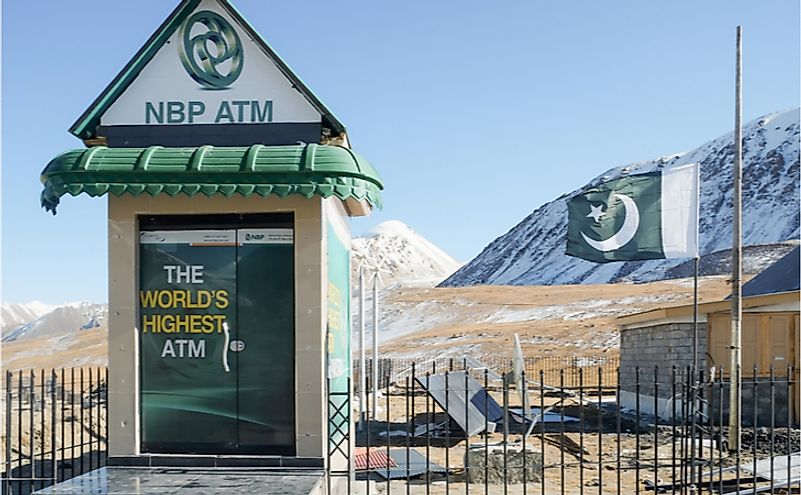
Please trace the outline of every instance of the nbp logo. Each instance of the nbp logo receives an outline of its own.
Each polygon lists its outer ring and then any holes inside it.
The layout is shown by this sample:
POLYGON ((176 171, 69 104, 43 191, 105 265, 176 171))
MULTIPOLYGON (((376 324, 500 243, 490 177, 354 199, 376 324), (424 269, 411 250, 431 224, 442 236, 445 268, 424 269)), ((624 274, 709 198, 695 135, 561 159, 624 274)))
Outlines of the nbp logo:
POLYGON ((240 76, 243 66, 243 51, 240 39, 231 24, 215 12, 207 11, 200 11, 188 18, 182 27, 181 40, 178 47, 182 64, 189 75, 199 84, 208 89, 224 89, 232 84, 240 76))

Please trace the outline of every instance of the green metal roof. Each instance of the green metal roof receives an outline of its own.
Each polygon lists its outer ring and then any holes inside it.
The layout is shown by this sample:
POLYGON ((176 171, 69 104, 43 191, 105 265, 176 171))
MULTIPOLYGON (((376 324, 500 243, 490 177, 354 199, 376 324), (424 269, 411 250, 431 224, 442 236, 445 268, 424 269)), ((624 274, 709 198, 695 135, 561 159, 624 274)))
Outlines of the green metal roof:
POLYGON ((344 200, 350 198, 367 201, 373 207, 380 207, 380 191, 384 187, 375 169, 364 159, 349 149, 342 147, 311 144, 286 146, 215 147, 205 146, 194 148, 167 148, 156 146, 145 148, 109 148, 102 146, 65 152, 54 158, 42 172, 41 179, 44 186, 41 197, 42 207, 54 213, 62 195, 69 194, 76 196, 82 192, 92 196, 148 193, 154 196, 160 194, 175 195, 181 193, 191 196, 200 193, 210 196, 216 194, 230 196, 237 193, 246 196, 275 194, 282 197, 292 194, 299 194, 307 198, 317 195, 324 197, 334 196, 344 200))
MULTIPOLYGON (((80 139, 95 137, 95 131, 100 122, 101 117, 139 75, 144 68, 178 28, 200 4, 201 0, 183 0, 179 4, 121 71, 69 129, 71 133, 80 139)), ((260 35, 227 0, 218 0, 220 4, 242 27, 292 84, 323 117, 323 121, 339 134, 345 131, 345 127, 323 103, 291 69, 260 35)))

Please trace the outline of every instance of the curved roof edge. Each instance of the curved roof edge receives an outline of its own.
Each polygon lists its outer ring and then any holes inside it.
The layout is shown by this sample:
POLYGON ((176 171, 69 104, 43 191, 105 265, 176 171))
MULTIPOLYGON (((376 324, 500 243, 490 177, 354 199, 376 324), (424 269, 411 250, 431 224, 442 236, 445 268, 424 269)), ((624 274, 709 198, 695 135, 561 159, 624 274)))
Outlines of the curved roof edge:
POLYGON ((85 193, 91 196, 132 194, 169 195, 186 194, 192 196, 199 193, 209 196, 217 194, 228 196, 239 194, 243 196, 276 194, 281 197, 296 193, 308 198, 317 195, 325 197, 335 196, 344 201, 351 198, 366 202, 372 207, 381 207, 380 192, 384 186, 375 169, 363 158, 351 150, 335 146, 305 144, 288 146, 213 147, 171 148, 156 146, 145 148, 109 148, 101 146, 64 152, 53 159, 42 172, 41 178, 44 188, 41 195, 42 206, 54 214, 62 196, 68 194, 75 196, 85 193))

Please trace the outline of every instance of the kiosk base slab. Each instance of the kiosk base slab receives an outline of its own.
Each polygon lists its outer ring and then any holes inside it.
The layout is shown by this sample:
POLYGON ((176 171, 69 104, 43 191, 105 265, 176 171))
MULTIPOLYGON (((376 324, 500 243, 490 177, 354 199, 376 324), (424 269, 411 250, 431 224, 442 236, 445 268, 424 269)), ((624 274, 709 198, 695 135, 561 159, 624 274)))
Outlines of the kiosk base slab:
POLYGON ((37 494, 60 495, 94 494, 101 495, 166 495, 223 494, 232 495, 247 494, 276 495, 280 494, 293 495, 321 495, 325 493, 325 483, 324 472, 320 470, 298 470, 254 468, 200 468, 178 467, 151 468, 108 466, 87 473, 36 492, 37 494))

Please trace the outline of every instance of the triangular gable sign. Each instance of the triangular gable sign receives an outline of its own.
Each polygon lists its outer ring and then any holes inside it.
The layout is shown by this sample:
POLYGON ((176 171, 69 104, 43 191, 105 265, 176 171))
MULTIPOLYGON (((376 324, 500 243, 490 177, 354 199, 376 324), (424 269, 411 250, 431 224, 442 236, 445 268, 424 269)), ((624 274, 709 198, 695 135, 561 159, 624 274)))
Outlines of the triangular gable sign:
POLYGON ((299 140, 319 142, 321 134, 344 135, 344 127, 231 5, 225 0, 183 0, 122 71, 73 125, 69 131, 85 141, 108 136, 110 145, 138 146, 147 145, 247 144, 243 142, 225 142, 226 136, 242 136, 240 124, 246 124, 255 141, 265 144, 289 144, 299 140), (185 136, 190 135, 195 142, 185 142, 185 136), (191 133, 182 130, 192 125, 191 133))

